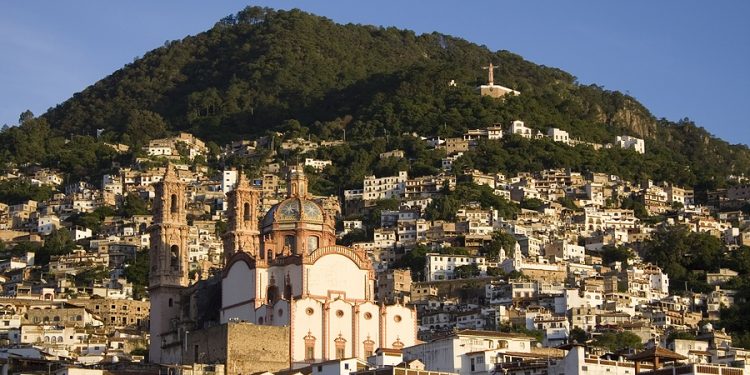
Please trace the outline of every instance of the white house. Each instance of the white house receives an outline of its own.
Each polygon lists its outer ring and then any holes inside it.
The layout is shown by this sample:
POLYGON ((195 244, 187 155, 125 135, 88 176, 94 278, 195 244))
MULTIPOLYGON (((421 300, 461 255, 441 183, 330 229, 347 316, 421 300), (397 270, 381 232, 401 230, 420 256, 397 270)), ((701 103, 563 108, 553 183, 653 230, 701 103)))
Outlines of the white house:
POLYGON ((519 135, 525 138, 529 138, 529 139, 533 137, 533 130, 525 126, 524 122, 522 121, 517 120, 512 122, 510 130, 511 130, 510 133, 513 134, 519 135))
POLYGON ((548 137, 552 139, 553 141, 562 143, 567 144, 570 142, 569 135, 570 134, 566 131, 556 128, 553 127, 548 130, 548 137))
POLYGON ((477 370, 485 372, 494 367, 495 363, 504 361, 502 353, 527 353, 531 351, 533 338, 518 334, 489 331, 463 330, 454 332, 450 336, 405 348, 403 350, 405 360, 419 359, 425 366, 426 370, 435 371, 454 372, 464 374, 476 373, 477 370), (482 360, 478 360, 472 356, 476 353, 482 353, 482 360), (484 353, 491 353, 485 357, 484 353))
POLYGON ((621 148, 626 149, 632 149, 637 152, 641 154, 645 154, 645 143, 643 139, 638 138, 630 136, 617 136, 616 139, 615 144, 621 148))
POLYGON ((455 269, 460 266, 473 265, 477 266, 482 276, 486 275, 487 267, 487 263, 486 258, 481 256, 459 255, 429 253, 425 255, 427 260, 425 268, 425 273, 427 281, 448 280, 455 278, 455 269))

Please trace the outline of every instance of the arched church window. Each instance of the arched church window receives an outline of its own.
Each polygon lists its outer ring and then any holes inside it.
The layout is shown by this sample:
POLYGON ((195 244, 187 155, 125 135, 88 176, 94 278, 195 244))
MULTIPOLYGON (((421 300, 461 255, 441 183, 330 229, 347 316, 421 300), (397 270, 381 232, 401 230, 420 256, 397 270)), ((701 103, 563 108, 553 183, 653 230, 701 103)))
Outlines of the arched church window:
POLYGON ((170 212, 173 213, 173 214, 178 212, 177 194, 172 194, 170 197, 170 212))
POLYGON ((276 302, 278 298, 278 289, 274 284, 273 286, 269 286, 267 290, 267 300, 269 304, 272 304, 276 302))
POLYGON ((179 268, 179 247, 176 245, 172 245, 170 248, 170 267, 173 269, 178 270, 179 268))
POLYGON ((250 204, 246 202, 243 206, 243 217, 244 221, 248 221, 252 219, 251 218, 250 204))
POLYGON ((345 358, 346 339, 344 338, 343 338, 342 334, 338 334, 340 335, 334 340, 335 345, 335 349, 336 359, 341 359, 345 358))
POLYGON ((305 361, 310 361, 310 362, 314 361, 315 357, 314 353, 316 338, 312 335, 310 330, 304 338, 305 350, 305 361))
POLYGON ((286 284, 288 285, 285 285, 284 294, 284 299, 287 300, 291 300, 292 296, 292 287, 290 284, 286 284))
POLYGON ((397 337, 396 341, 392 344, 392 348, 395 349, 403 349, 404 345, 405 346, 403 342, 400 341, 400 338, 397 337))
POLYGON ((284 247, 288 249, 289 253, 296 254, 295 237, 296 236, 288 235, 284 237, 284 247))
POLYGON ((174 299, 170 298, 168 300, 168 307, 173 307, 173 300, 174 299))
POLYGON ((366 340, 363 342, 363 346, 365 355, 366 358, 372 356, 374 353, 374 341, 370 339, 370 336, 368 335, 366 340))
POLYGON ((308 237, 307 242, 308 253, 310 253, 317 249, 319 246, 319 238, 316 236, 312 236, 308 237))

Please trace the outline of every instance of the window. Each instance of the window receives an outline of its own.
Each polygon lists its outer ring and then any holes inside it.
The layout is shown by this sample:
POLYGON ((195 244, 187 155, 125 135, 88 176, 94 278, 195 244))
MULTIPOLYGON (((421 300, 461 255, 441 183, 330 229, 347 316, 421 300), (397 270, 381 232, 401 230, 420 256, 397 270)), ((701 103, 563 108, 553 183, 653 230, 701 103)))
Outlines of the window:
POLYGON ((312 336, 310 331, 308 331, 308 334, 302 339, 304 339, 305 351, 305 360, 308 361, 314 361, 315 357, 315 355, 314 351, 316 338, 312 336))
POLYGON ((335 354, 336 354, 335 358, 337 359, 341 359, 345 358, 345 351, 346 341, 340 333, 339 336, 334 340, 335 346, 335 354))
POLYGON ((170 212, 173 213, 173 214, 178 212, 178 207, 177 196, 176 194, 172 194, 170 197, 170 212))
POLYGON ((296 253, 295 238, 294 236, 288 235, 284 237, 284 245, 285 249, 294 254, 296 253))
POLYGON ((243 218, 246 222, 247 221, 251 220, 251 216, 250 205, 249 203, 244 203, 243 208, 243 218))
POLYGON ((311 361, 314 360, 314 347, 312 346, 308 346, 310 347, 306 347, 306 351, 305 360, 311 361))
POLYGON ((172 245, 170 248, 170 267, 175 270, 179 270, 179 247, 176 245, 172 245))
POLYGON ((315 250, 319 247, 319 238, 316 236, 311 236, 307 238, 307 243, 308 251, 309 253, 314 251, 315 250))

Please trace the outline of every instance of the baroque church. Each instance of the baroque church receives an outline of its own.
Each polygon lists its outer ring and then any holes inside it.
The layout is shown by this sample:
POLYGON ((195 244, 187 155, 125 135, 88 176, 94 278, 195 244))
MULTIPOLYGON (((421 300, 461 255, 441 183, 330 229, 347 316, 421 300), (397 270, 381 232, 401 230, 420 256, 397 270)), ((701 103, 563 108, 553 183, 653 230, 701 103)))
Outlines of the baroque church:
POLYGON ((292 169, 287 176, 287 198, 269 209, 263 218, 259 218, 259 190, 252 188, 241 175, 234 190, 228 193, 228 229, 223 237, 225 265, 221 273, 205 280, 194 282, 188 278, 188 255, 186 251, 189 228, 186 217, 186 186, 169 166, 163 180, 157 185, 154 206, 154 223, 150 228, 150 263, 149 290, 151 302, 150 329, 151 342, 149 354, 151 362, 166 364, 183 364, 189 335, 213 326, 238 322, 248 322, 260 326, 285 326, 289 328, 289 362, 294 367, 332 359, 357 357, 364 360, 379 348, 398 349, 416 344, 416 313, 414 309, 398 304, 386 306, 375 301, 375 275, 370 261, 364 251, 335 244, 335 218, 312 199, 307 190, 308 181, 301 168, 292 169))

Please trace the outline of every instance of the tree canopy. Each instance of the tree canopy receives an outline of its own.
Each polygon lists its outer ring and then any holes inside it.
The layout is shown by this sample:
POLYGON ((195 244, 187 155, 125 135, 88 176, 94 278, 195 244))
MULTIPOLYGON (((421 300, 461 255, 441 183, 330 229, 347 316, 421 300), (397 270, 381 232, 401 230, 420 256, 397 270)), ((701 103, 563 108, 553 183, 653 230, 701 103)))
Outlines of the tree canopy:
POLYGON ((368 173, 388 174, 406 167, 411 175, 433 174, 439 170, 441 153, 427 148, 416 138, 402 135, 456 137, 466 130, 521 119, 530 127, 544 132, 552 126, 567 131, 576 139, 604 144, 613 142, 616 135, 631 135, 646 138, 646 155, 614 147, 597 150, 585 145, 574 147, 543 140, 529 140, 508 136, 501 141, 480 142, 476 150, 468 152, 457 166, 504 172, 559 167, 616 174, 629 179, 648 178, 699 187, 699 191, 727 184, 727 175, 750 175, 750 153, 746 147, 722 142, 686 118, 677 122, 655 119, 644 106, 626 94, 576 82, 575 77, 559 69, 537 65, 507 51, 492 51, 464 40, 438 33, 416 35, 413 31, 353 24, 342 25, 298 10, 280 11, 252 6, 218 21, 210 30, 159 46, 38 117, 28 112, 20 115, 20 125, 0 132, 0 164, 37 164, 58 167, 78 178, 105 173, 116 158, 132 158, 148 140, 183 130, 216 144, 267 135, 269 131, 282 131, 288 136, 330 140, 346 138, 351 143, 332 152, 338 161, 348 161, 321 175, 329 183, 310 185, 327 193, 340 193, 335 187, 352 188, 368 173), (521 95, 500 100, 479 96, 475 88, 487 79, 480 67, 491 61, 498 66, 495 77, 501 84, 521 91, 521 95), (408 153, 407 160, 377 158, 377 153, 400 147, 408 153), (132 147, 128 155, 116 155, 106 142, 122 142, 132 147))

